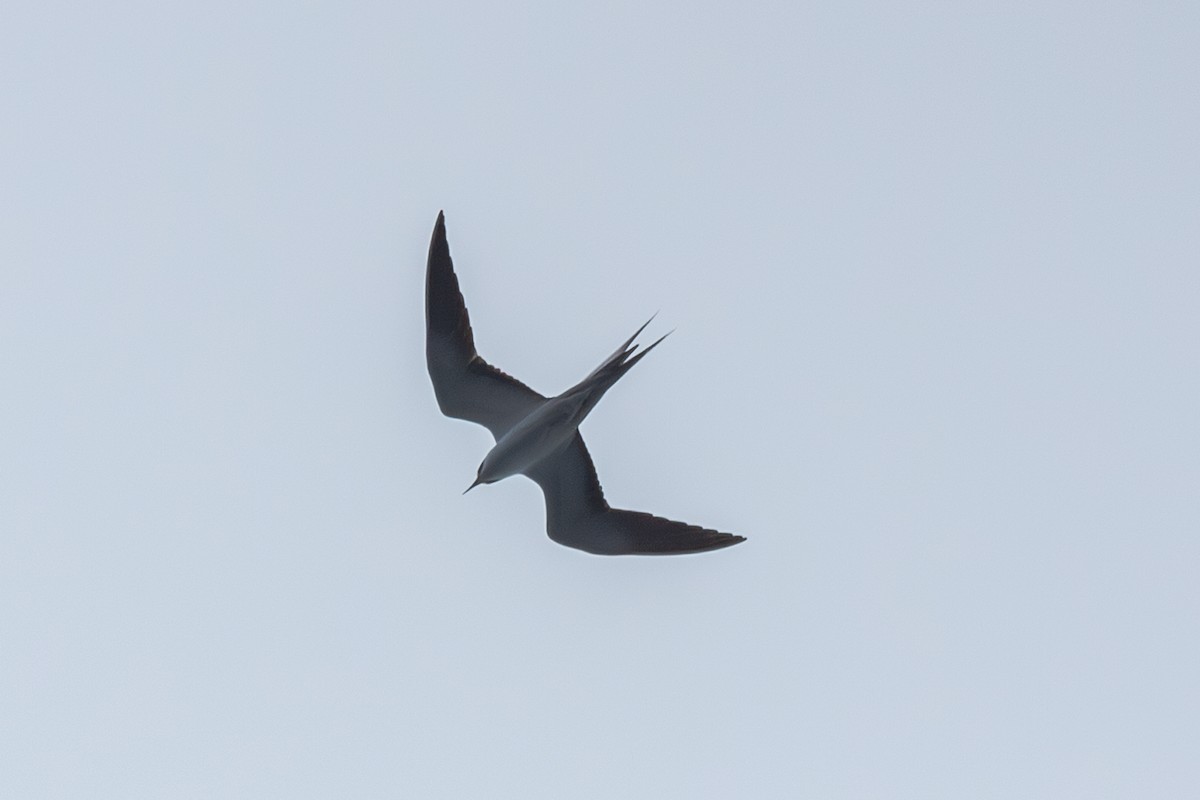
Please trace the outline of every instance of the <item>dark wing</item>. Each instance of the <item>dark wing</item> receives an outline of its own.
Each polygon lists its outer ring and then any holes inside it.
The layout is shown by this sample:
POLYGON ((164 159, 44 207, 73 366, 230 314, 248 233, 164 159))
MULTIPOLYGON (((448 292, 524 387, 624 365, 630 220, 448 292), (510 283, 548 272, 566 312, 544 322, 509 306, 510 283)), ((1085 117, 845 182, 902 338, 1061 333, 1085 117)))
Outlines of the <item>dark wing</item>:
POLYGON ((487 363, 476 352, 467 311, 453 267, 445 231, 444 215, 439 211, 429 250, 426 281, 427 365, 439 406, 445 415, 478 423, 488 428, 497 440, 546 399, 519 381, 487 363))
POLYGON ((611 508, 606 501, 591 459, 580 434, 576 432, 573 438, 563 449, 539 462, 524 473, 540 485, 545 496, 547 515, 547 533, 551 539, 566 546, 597 554, 613 555, 630 554, 673 554, 699 552, 727 547, 745 541, 744 537, 668 520, 645 513, 611 508))

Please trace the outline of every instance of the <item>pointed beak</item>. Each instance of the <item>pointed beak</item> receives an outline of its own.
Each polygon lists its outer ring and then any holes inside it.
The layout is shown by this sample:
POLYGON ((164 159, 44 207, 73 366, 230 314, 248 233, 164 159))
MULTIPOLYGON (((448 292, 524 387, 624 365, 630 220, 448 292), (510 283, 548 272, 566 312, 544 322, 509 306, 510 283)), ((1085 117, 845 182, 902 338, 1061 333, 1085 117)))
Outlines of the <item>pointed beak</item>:
POLYGON ((481 484, 482 480, 477 477, 475 481, 463 492, 464 495, 472 489, 481 484))

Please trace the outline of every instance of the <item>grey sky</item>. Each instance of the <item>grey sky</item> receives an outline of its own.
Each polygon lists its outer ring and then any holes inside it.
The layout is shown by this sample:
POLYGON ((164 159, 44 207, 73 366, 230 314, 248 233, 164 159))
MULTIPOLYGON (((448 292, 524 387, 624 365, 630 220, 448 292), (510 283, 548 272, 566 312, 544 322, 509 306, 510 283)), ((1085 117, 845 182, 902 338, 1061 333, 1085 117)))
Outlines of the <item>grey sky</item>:
POLYGON ((1200 306, 1200 15, 1195 4, 637 4, 202 3, 14 4, 0 28, 0 797, 26 798, 609 797, 1032 798, 1185 797, 1199 786, 1200 439, 1197 310, 1200 306), (423 366, 422 279, 428 235, 440 208, 483 356, 545 393, 570 387, 656 309, 653 332, 678 331, 605 397, 583 428, 611 502, 750 536, 733 550, 676 559, 598 559, 549 542, 538 487, 516 478, 460 496, 491 442, 484 429, 440 416, 423 366))

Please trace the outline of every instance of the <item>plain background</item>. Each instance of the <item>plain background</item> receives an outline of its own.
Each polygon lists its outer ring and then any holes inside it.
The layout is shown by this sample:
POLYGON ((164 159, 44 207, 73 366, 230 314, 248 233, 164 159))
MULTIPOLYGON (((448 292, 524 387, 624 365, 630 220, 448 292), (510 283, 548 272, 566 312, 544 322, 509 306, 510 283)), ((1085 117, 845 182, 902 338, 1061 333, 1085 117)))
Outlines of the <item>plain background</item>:
POLYGON ((753 797, 948 798, 1186 797, 1200 793, 1200 499, 1200 261, 1200 14, 1195 3, 15 3, 0 23, 0 796, 15 798, 753 797), (491 442, 486 430, 439 415, 423 364, 423 269, 429 233, 440 208, 483 356, 546 393, 570 387, 656 309, 650 334, 678 331, 609 393, 583 427, 611 502, 749 536, 733 550, 676 559, 596 558, 549 542, 538 487, 518 478, 460 496, 491 442))

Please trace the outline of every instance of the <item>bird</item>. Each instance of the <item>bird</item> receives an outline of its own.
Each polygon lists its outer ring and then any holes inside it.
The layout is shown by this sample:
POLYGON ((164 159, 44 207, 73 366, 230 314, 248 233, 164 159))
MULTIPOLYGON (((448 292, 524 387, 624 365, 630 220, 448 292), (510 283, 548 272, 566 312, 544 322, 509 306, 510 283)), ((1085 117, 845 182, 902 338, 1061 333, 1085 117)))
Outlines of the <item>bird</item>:
POLYGON ((583 380, 556 397, 546 397, 484 360, 475 349, 474 337, 447 241, 444 212, 439 212, 431 238, 426 271, 426 362, 438 405, 444 415, 480 424, 490 430, 496 442, 477 469, 475 481, 465 491, 521 473, 538 484, 545 496, 547 537, 559 544, 597 555, 652 555, 696 553, 724 548, 743 542, 745 537, 666 519, 648 513, 612 508, 605 499, 592 459, 577 428, 605 393, 640 360, 667 337, 663 336, 640 351, 634 342, 649 320, 583 380))

